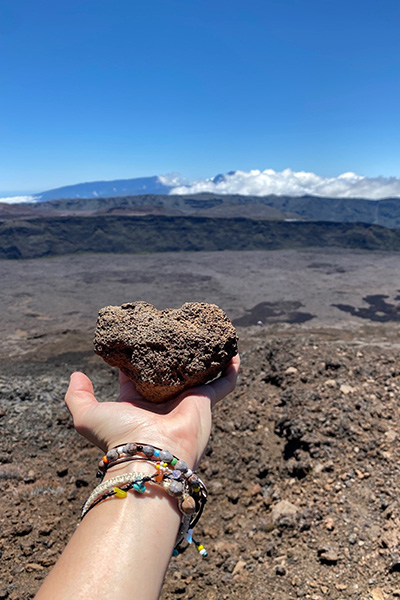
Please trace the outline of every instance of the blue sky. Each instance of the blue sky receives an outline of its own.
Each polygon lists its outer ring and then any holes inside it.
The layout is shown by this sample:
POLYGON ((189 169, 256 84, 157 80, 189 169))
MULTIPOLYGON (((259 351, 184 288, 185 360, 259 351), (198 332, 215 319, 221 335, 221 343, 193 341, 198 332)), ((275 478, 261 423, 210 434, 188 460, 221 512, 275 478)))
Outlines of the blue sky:
POLYGON ((0 7, 0 192, 37 191, 82 181, 123 178, 178 172, 192 180, 235 169, 307 170, 328 178, 350 170, 372 178, 380 175, 400 177, 400 35, 400 5, 399 1, 322 0, 141 0, 51 0, 2 0, 0 7))

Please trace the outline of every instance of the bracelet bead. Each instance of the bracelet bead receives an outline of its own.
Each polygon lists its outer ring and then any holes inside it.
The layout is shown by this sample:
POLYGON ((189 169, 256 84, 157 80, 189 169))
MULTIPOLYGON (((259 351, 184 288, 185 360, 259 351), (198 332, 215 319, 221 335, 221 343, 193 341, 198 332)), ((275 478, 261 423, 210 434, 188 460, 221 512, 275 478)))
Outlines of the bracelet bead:
POLYGON ((178 496, 182 494, 184 488, 182 483, 178 481, 172 480, 174 481, 171 481, 168 487, 168 493, 173 496, 178 496))
POLYGON ((171 464, 175 467, 175 469, 185 473, 186 472, 188 471, 188 467, 184 460, 177 460, 174 464, 171 460, 171 464))
POLYGON ((148 457, 152 457, 154 453, 154 449, 153 447, 148 445, 143 447, 143 453, 148 457))
POLYGON ((183 513, 188 514, 192 514, 196 512, 196 503, 193 497, 189 496, 186 496, 182 501, 180 504, 180 508, 183 513))
POLYGON ((113 488, 115 495, 119 498, 125 498, 127 496, 127 492, 126 491, 116 487, 113 488))
POLYGON ((128 455, 132 455, 136 454, 137 450, 137 447, 135 443, 127 443, 129 444, 125 444, 122 449, 122 452, 128 455))
POLYGON ((112 449, 108 451, 106 455, 107 459, 108 462, 112 462, 118 459, 119 458, 119 454, 118 450, 114 449, 112 449))
POLYGON ((173 456, 171 452, 167 450, 162 450, 160 453, 160 460, 164 462, 169 463, 173 460, 173 456))

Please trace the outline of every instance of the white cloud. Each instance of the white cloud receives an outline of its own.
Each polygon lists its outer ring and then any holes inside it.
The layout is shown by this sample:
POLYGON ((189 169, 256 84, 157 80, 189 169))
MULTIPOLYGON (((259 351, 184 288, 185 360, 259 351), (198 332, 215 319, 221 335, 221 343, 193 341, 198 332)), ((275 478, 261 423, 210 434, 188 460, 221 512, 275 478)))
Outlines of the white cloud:
POLYGON ((39 197, 29 196, 14 196, 12 197, 0 197, 0 203, 2 202, 10 204, 23 203, 32 202, 36 202, 38 198, 39 197))
POLYGON ((335 177, 323 177, 311 172, 295 172, 288 168, 278 173, 271 169, 262 171, 258 170, 244 171, 239 171, 219 177, 215 182, 211 179, 199 180, 187 185, 179 185, 171 190, 170 194, 180 194, 210 192, 218 194, 233 194, 263 196, 271 194, 295 196, 310 195, 329 197, 357 197, 375 200, 390 197, 400 197, 400 178, 392 177, 388 178, 382 177, 368 178, 352 172, 347 172, 335 177))
MULTIPOLYGON (((390 197, 400 197, 400 178, 394 177, 379 177, 371 178, 362 176, 352 172, 347 172, 335 177, 323 177, 311 172, 300 171, 296 172, 289 169, 278 172, 271 169, 263 170, 237 171, 230 174, 189 182, 175 173, 159 176, 158 180, 163 184, 171 188, 169 194, 180 194, 208 192, 219 194, 233 194, 263 196, 271 194, 294 196, 310 195, 335 198, 342 197, 346 198, 357 197, 375 200, 390 197)), ((13 204, 18 203, 35 202, 40 200, 40 196, 25 195, 0 198, 0 202, 13 204)))
POLYGON ((177 173, 172 173, 168 174, 159 176, 158 177, 159 182, 166 186, 175 186, 173 187, 181 186, 185 184, 185 180, 177 173))

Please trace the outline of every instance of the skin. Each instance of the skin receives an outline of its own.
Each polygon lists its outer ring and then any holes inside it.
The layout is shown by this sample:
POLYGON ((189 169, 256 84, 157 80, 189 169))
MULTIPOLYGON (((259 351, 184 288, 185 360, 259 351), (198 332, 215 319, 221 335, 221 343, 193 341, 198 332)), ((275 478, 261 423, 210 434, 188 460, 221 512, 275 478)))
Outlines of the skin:
MULTIPOLYGON (((109 600, 114 597, 120 600, 156 600, 159 596, 167 567, 170 560, 181 517, 175 500, 154 485, 145 495, 129 493, 127 498, 107 500, 94 507, 85 517, 73 535, 62 555, 36 595, 36 600, 109 600)), ((104 452, 113 447, 128 442, 142 442, 166 449, 185 461, 191 469, 196 469, 207 445, 211 428, 211 411, 214 405, 231 392, 236 384, 240 361, 238 354, 233 359, 222 377, 212 383, 188 390, 175 399, 162 404, 149 403, 138 394, 133 383, 120 372, 120 394, 117 402, 97 402, 90 379, 82 373, 73 373, 65 399, 77 432, 89 440, 104 452)), ((155 471, 150 464, 130 462, 108 471, 105 480, 125 472, 145 471, 151 473, 155 471)))

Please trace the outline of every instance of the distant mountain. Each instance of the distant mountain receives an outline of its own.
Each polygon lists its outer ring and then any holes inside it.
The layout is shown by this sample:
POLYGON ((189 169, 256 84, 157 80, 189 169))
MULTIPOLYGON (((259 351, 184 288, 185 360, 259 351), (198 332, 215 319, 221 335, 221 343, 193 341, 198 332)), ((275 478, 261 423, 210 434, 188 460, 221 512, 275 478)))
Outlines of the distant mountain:
POLYGON ((375 224, 391 228, 400 228, 400 198, 391 198, 373 201, 359 198, 330 198, 311 196, 294 197, 270 195, 266 196, 220 195, 209 193, 179 195, 163 194, 143 194, 123 196, 63 199, 29 204, 14 205, 11 210, 9 205, 0 205, 0 219, 18 218, 18 205, 22 216, 27 216, 28 206, 32 209, 30 219, 42 216, 45 211, 48 216, 55 212, 59 214, 110 214, 118 212, 125 214, 158 214, 168 216, 185 216, 227 218, 244 217, 250 219, 277 220, 320 221, 375 224))
MULTIPOLYGON (((65 186, 30 195, 24 194, 12 197, 9 193, 1 201, 11 204, 66 199, 76 199, 113 198, 147 194, 158 195, 162 194, 187 195, 210 194, 215 196, 224 195, 228 197, 239 196, 267 198, 278 197, 285 202, 287 198, 305 198, 316 199, 318 203, 321 198, 333 205, 335 200, 351 202, 357 200, 372 202, 390 198, 400 200, 400 177, 368 177, 351 172, 343 173, 337 176, 325 177, 312 172, 294 171, 288 168, 280 172, 269 169, 262 171, 255 169, 246 172, 239 170, 220 173, 213 177, 201 178, 193 181, 183 180, 177 176, 157 176, 107 181, 95 181, 65 186)), ((280 205, 274 207, 280 209, 280 205)))
MULTIPOLYGON (((62 199, 82 199, 120 197, 135 195, 154 194, 168 194, 177 184, 166 185, 159 176, 152 176, 150 177, 137 178, 118 180, 85 182, 61 187, 45 191, 32 195, 32 200, 41 202, 62 199)), ((235 173, 233 170, 226 174, 219 174, 211 180, 215 184, 225 181, 227 176, 235 173)))
MULTIPOLYGON (((193 194, 171 194, 169 186, 164 184, 158 177, 106 182, 96 182, 61 188, 41 194, 41 202, 14 204, 0 203, 0 221, 14 219, 26 218, 30 219, 53 216, 94 216, 98 214, 109 215, 113 214, 136 216, 145 215, 207 217, 216 218, 244 218, 258 220, 316 221, 350 223, 366 223, 392 228, 400 228, 400 198, 389 198, 373 201, 361 198, 330 198, 306 195, 297 197, 280 195, 257 196, 251 195, 216 194, 208 192, 193 194), (136 191, 122 195, 128 184, 136 191), (43 200, 48 195, 55 195, 57 199, 43 200), (58 198, 62 194, 72 196, 74 191, 74 197, 58 198), (149 192, 150 189, 165 190, 162 192, 149 192), (137 191, 143 187, 147 188, 145 193, 137 191), (90 197, 83 197, 79 194, 90 195, 90 197)), ((225 177, 218 174, 216 178, 225 177)))
POLYGON ((108 181, 97 181, 70 185, 50 190, 34 195, 34 199, 41 202, 59 199, 71 199, 107 197, 116 197, 142 194, 168 194, 173 186, 164 184, 158 176, 108 181))
POLYGON ((217 184, 220 183, 228 181, 227 180, 227 176, 235 175, 236 172, 235 171, 231 171, 226 174, 219 174, 217 175, 211 180, 213 184, 217 184))

